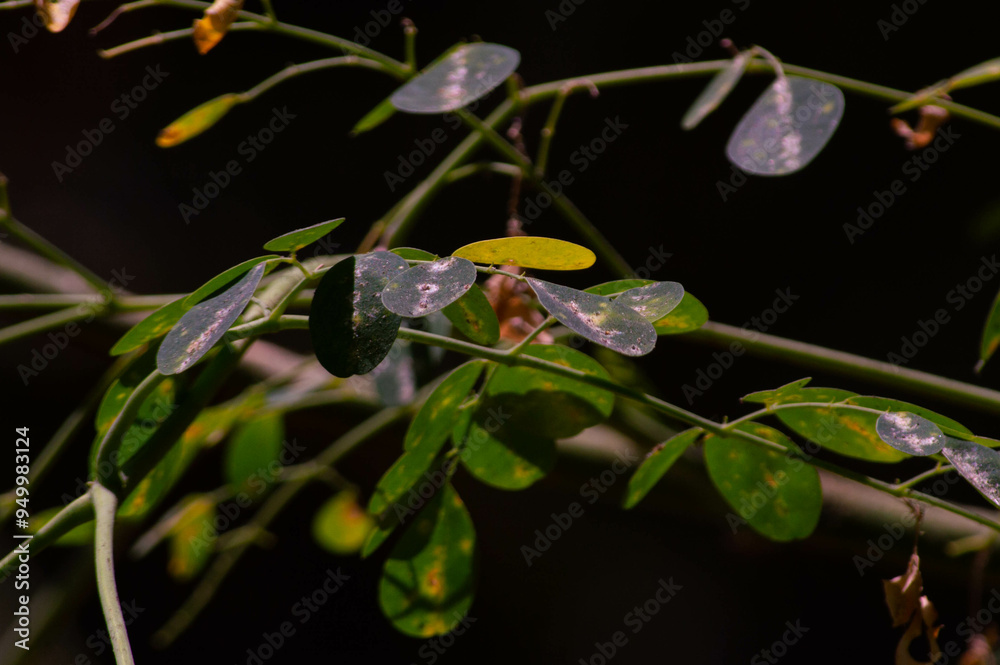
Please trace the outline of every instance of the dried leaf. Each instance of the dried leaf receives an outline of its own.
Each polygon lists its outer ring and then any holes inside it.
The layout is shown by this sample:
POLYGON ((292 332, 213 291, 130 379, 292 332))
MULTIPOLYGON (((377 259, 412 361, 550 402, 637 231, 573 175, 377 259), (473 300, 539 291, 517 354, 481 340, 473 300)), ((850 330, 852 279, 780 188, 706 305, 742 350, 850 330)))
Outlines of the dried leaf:
POLYGON ((58 33, 65 29, 73 17, 78 7, 80 0, 35 0, 35 4, 38 14, 44 21, 46 28, 53 33, 58 33))
POLYGON ((886 600, 893 622, 893 627, 905 625, 910 619, 920 604, 919 598, 922 587, 922 578, 919 568, 919 558, 918 554, 913 554, 909 561, 906 573, 890 580, 883 580, 886 600))
POLYGON ((194 33, 193 38, 197 49, 200 54, 204 55, 222 40, 231 25, 236 19, 244 4, 244 0, 215 0, 211 6, 206 10, 204 16, 194 22, 194 33))

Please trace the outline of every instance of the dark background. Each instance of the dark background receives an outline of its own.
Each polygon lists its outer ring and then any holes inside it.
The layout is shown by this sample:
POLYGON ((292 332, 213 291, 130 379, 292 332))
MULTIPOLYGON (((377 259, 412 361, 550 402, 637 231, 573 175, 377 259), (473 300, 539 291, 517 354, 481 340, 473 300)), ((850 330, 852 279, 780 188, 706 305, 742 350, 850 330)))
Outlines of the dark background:
MULTIPOLYGON (((86 34, 114 5, 86 2, 65 34, 39 33, 13 52, 7 33, 20 31, 25 11, 1 13, 0 170, 9 177, 16 216, 105 277, 124 268, 136 293, 187 292, 228 266, 260 253, 261 242, 283 232, 335 217, 349 218, 334 239, 350 250, 369 226, 461 139, 447 127, 448 140, 406 185, 390 193, 383 174, 444 122, 439 118, 396 116, 375 132, 351 139, 348 129, 395 87, 390 79, 368 71, 331 70, 302 76, 235 110, 208 134, 169 151, 154 146, 156 132, 185 111, 218 94, 245 90, 287 64, 332 55, 322 48, 267 34, 235 33, 204 58, 185 40, 102 61, 95 51, 157 31, 189 26, 193 13, 163 8, 128 14, 94 39, 86 34), (237 153, 239 143, 266 124, 275 106, 296 115, 288 128, 188 225, 177 210, 237 153), (116 127, 74 171, 58 182, 51 165, 105 117, 116 127), (156 65, 170 75, 125 120, 110 105, 156 65)), ((716 185, 732 175, 723 151, 729 132, 769 79, 753 75, 694 132, 681 132, 678 121, 705 80, 681 80, 607 90, 595 101, 581 94, 568 101, 552 153, 551 173, 567 168, 572 150, 598 135, 607 118, 619 117, 629 127, 566 191, 637 268, 660 245, 673 256, 653 278, 678 280, 708 305, 713 319, 739 326, 771 305, 775 289, 789 288, 800 298, 769 332, 883 360, 940 307, 953 316, 909 366, 999 388, 997 367, 974 376, 980 330, 1000 281, 991 282, 958 312, 946 296, 973 275, 1000 240, 1000 194, 996 185, 998 131, 961 120, 951 123, 959 139, 916 183, 902 168, 913 156, 890 130, 884 104, 847 91, 847 114, 828 148, 804 172, 781 179, 752 178, 723 202, 716 185), (852 245, 842 229, 898 178, 908 191, 852 245)), ((662 577, 684 585, 680 594, 613 658, 617 664, 662 657, 720 662, 748 662, 798 618, 811 632, 788 653, 796 662, 890 661, 899 630, 890 628, 878 580, 904 571, 909 535, 862 578, 851 560, 883 531, 827 517, 807 542, 776 546, 744 529, 734 538, 703 472, 692 466, 631 513, 617 508, 623 479, 529 569, 518 550, 579 496, 577 487, 606 467, 561 459, 555 476, 523 494, 501 493, 460 478, 458 485, 477 523, 482 579, 471 614, 477 621, 443 657, 445 662, 579 662, 623 627, 623 615, 650 597, 662 577)), ((669 62, 728 8, 737 18, 723 33, 742 47, 759 43, 789 62, 912 91, 996 55, 995 17, 961 3, 925 2, 887 41, 876 23, 893 13, 892 3, 617 3, 587 0, 553 31, 544 12, 559 3, 469 3, 411 0, 402 14, 416 21, 421 64, 462 38, 478 37, 519 49, 526 83, 669 62)), ((419 654, 420 642, 396 634, 375 606, 380 556, 364 562, 334 559, 313 545, 307 527, 324 491, 304 492, 275 526, 279 544, 247 557, 197 624, 168 652, 151 651, 147 639, 190 591, 164 582, 165 552, 120 567, 120 593, 146 609, 130 630, 140 663, 246 662, 246 651, 288 619, 292 604, 319 585, 328 566, 350 573, 351 581, 268 662, 293 663, 303 658, 406 663, 430 662, 419 654)), ((14 369, 30 356, 33 340, 3 348, 5 405, 44 442, 107 363, 105 353, 119 332, 94 325, 26 388, 14 369)), ((423 213, 413 243, 437 253, 505 232, 507 181, 470 179, 447 190, 423 213)), ((804 370, 743 357, 692 407, 707 416, 739 415, 738 396, 802 377, 804 370)), ((665 399, 685 404, 681 389, 713 361, 708 348, 680 339, 666 339, 640 364, 665 399)), ((928 546, 926 586, 949 627, 982 605, 970 586, 971 557, 948 559, 928 546)), ((281 20, 349 37, 388 2, 299 3, 276 1, 281 20)), ((44 639, 54 650, 37 662, 70 663, 102 622, 93 596, 44 639)), ((379 441, 344 469, 370 487, 396 454, 401 429, 379 441)), ((302 439, 319 445, 349 425, 350 414, 333 411, 296 416, 289 425, 302 439)), ((923 400, 988 436, 1000 436, 997 417, 923 400)), ((78 574, 59 553, 34 560, 36 580, 78 574)), ((959 92, 956 101, 997 112, 996 85, 959 92)), ((530 227, 533 234, 577 239, 551 211, 530 227)), ((401 58, 398 17, 370 45, 401 58)), ((814 374, 814 383, 874 393, 863 381, 814 374)), ((53 503, 74 469, 52 479, 32 509, 53 503)), ((541 105, 530 113, 526 132, 532 148, 545 112, 541 105)), ((612 277, 596 267, 569 282, 582 286, 612 277)), ((200 472, 193 489, 214 487, 213 473, 200 472)), ((714 44, 695 59, 725 57, 714 44)), ((89 442, 81 440, 74 453, 81 465, 89 442)))

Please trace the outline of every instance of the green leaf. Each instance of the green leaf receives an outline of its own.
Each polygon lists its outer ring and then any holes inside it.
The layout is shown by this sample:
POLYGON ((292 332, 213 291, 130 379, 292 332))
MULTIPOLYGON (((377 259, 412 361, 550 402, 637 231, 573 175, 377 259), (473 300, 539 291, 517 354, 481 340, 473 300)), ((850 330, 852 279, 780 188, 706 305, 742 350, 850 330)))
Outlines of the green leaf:
POLYGON ((700 428, 693 428, 677 434, 654 448, 632 476, 629 481, 623 505, 625 509, 630 509, 643 499, 687 449, 696 442, 703 432, 700 428))
POLYGON ((475 550, 476 536, 472 520, 462 501, 450 484, 446 484, 427 504, 396 544, 384 566, 379 586, 379 603, 383 612, 397 630, 414 637, 426 638, 447 633, 458 625, 472 604, 475 582, 475 550))
MULTIPOLYGON (((368 505, 368 512, 379 519, 422 481, 426 487, 434 487, 430 471, 444 441, 431 438, 422 438, 419 443, 403 453, 379 480, 368 505)), ((442 469, 438 474, 445 473, 442 469)))
POLYGON ((184 142, 204 132, 226 115, 232 107, 241 102, 240 96, 235 94, 224 94, 202 104, 186 113, 161 130, 156 139, 156 145, 162 148, 172 147, 184 142))
MULTIPOLYGON (((90 521, 75 527, 54 541, 52 545, 63 547, 71 547, 92 545, 94 536, 94 522, 90 521)), ((65 508, 63 507, 53 507, 30 515, 28 530, 30 534, 35 534, 65 508)))
POLYGON ((377 550, 389 537, 400 523, 394 520, 388 520, 384 523, 376 521, 363 546, 360 553, 361 558, 367 558, 377 550))
POLYGON ((951 77, 948 81, 948 91, 982 84, 1000 79, 1000 58, 994 58, 967 69, 951 77))
POLYGON ((923 407, 899 400, 872 396, 856 396, 846 400, 847 404, 861 406, 887 412, 891 411, 908 412, 930 421, 935 424, 947 434, 963 439, 972 436, 972 432, 960 423, 923 407))
POLYGON ((442 312, 458 331, 477 344, 490 346, 498 342, 500 337, 500 324, 495 312, 489 301, 478 285, 473 284, 471 288, 460 298, 443 309, 442 312))
POLYGON ((993 303, 988 317, 983 330, 980 348, 980 359, 976 366, 976 372, 980 371, 985 364, 994 354, 1000 346, 1000 291, 993 303))
POLYGON ((474 43, 459 47, 396 90, 390 97, 392 105, 398 110, 409 113, 425 114, 442 113, 459 109, 486 95, 506 80, 516 69, 520 61, 520 55, 516 50, 498 44, 474 43))
POLYGON ((220 295, 200 303, 188 311, 168 333, 157 352, 157 365, 161 373, 169 375, 184 372, 202 357, 224 336, 246 308, 264 274, 265 264, 258 264, 233 286, 220 295))
POLYGON ((942 453, 961 475, 967 480, 985 497, 996 506, 1000 507, 1000 455, 997 451, 975 443, 947 437, 946 445, 942 448, 942 453))
POLYGON ((856 394, 844 390, 828 388, 803 388, 784 392, 781 397, 781 404, 810 402, 831 404, 823 407, 805 407, 777 411, 776 416, 791 430, 827 449, 843 455, 869 461, 891 463, 904 459, 906 455, 883 442, 876 430, 877 414, 850 409, 838 408, 835 403, 858 397, 856 394))
POLYGON ((268 251, 294 252, 318 240, 334 230, 344 222, 346 218, 338 218, 286 233, 267 242, 262 248, 268 251))
POLYGON ((585 289, 585 292, 596 295, 607 296, 613 296, 634 288, 655 284, 656 282, 652 280, 642 279, 622 279, 603 283, 585 289))
POLYGON ((876 424, 876 430, 881 439, 894 448, 910 455, 919 456, 925 456, 939 453, 945 442, 945 437, 940 428, 932 422, 911 413, 895 411, 881 414, 878 418, 876 424))
MULTIPOLYGON (((543 438, 559 439, 572 437, 589 427, 604 421, 611 415, 614 405, 614 394, 609 391, 575 380, 528 367, 498 366, 488 384, 480 412, 503 414, 511 426, 543 438)), ((547 361, 610 381, 610 375, 596 360, 581 352, 565 346, 534 344, 525 349, 522 355, 547 361)))
POLYGON ((616 302, 627 306, 634 310, 647 320, 654 323, 659 321, 668 315, 681 303, 685 291, 680 283, 667 281, 669 282, 659 282, 626 290, 615 298, 616 302))
POLYGON ((388 354, 397 336, 401 318, 384 307, 381 298, 381 291, 395 276, 409 268, 405 260, 390 252, 379 251, 345 258, 333 266, 322 278, 313 298, 310 316, 310 332, 317 359, 331 374, 344 378, 358 374, 364 374, 375 368, 388 354))
POLYGON ((170 530, 170 557, 168 563, 168 572, 175 579, 181 581, 191 580, 201 571, 211 558, 218 533, 214 525, 216 510, 214 502, 207 498, 197 498, 190 502, 183 511, 178 521, 170 530))
POLYGON ((526 268, 552 270, 576 270, 588 268, 596 262, 596 255, 589 249, 570 242, 550 238, 527 236, 516 236, 504 238, 480 241, 466 245, 453 252, 453 256, 465 258, 475 263, 490 265, 516 265, 526 268))
POLYGON ((117 341, 110 351, 110 355, 115 356, 121 355, 140 347, 144 344, 165 334, 175 325, 189 308, 185 304, 187 295, 159 308, 129 330, 117 341))
MULTIPOLYGON (((822 491, 817 471, 799 459, 768 450, 736 438, 710 436, 705 442, 704 447, 706 466, 715 486, 739 516, 732 515, 728 518, 732 527, 744 521, 761 534, 775 541, 786 541, 805 538, 810 535, 817 525, 822 505, 822 491)), ((748 422, 737 426, 738 430, 764 438, 794 450, 794 444, 780 432, 758 423, 748 422)))
POLYGON ((770 390, 758 391, 744 396, 741 400, 742 402, 757 403, 765 404, 769 407, 789 401, 804 401, 798 397, 802 395, 801 390, 811 381, 811 377, 807 377, 802 379, 786 384, 776 389, 770 390))
POLYGON ((227 482, 239 491, 261 493, 265 487, 273 482, 281 465, 279 459, 284 439, 284 427, 282 415, 278 413, 266 413, 243 423, 234 433, 227 447, 224 462, 224 475, 227 482))
POLYGON ((350 555, 359 552, 369 537, 375 525, 371 518, 357 502, 357 496, 353 491, 343 490, 324 503, 314 517, 312 528, 314 538, 320 546, 336 555, 350 555))
POLYGON ((668 315, 659 320, 654 322, 654 327, 658 335, 679 334, 690 332, 699 328, 709 320, 709 312, 702 303, 689 292, 685 292, 681 301, 668 315))
POLYGON ((382 124, 395 114, 396 110, 390 97, 385 99, 377 105, 357 122, 349 134, 356 136, 371 130, 382 124))
POLYGON ((490 363, 484 360, 472 360, 460 366, 450 373, 435 389, 420 408, 406 433, 403 446, 404 450, 411 450, 423 444, 437 451, 443 445, 451 431, 461 405, 478 380, 483 371, 490 363))
POLYGON ((100 444, 115 418, 119 415, 125 403, 143 378, 137 378, 145 367, 145 363, 139 362, 139 371, 125 373, 122 378, 124 383, 117 382, 109 387, 96 416, 97 433, 90 449, 89 464, 91 479, 101 479, 106 480, 113 477, 130 458, 140 449, 175 408, 175 382, 170 379, 164 380, 148 395, 139 408, 134 421, 121 437, 118 449, 112 460, 108 460, 103 468, 97 468, 97 454, 100 444))
POLYGON ((603 296, 599 296, 528 277, 527 281, 538 297, 539 301, 546 310, 564 325, 589 340, 628 356, 641 356, 652 352, 656 342, 656 332, 653 325, 631 308, 603 296))
POLYGON ((509 425, 497 427, 496 416, 481 410, 474 413, 461 445, 460 459, 463 465, 474 477, 487 484, 502 490, 519 490, 527 488, 547 475, 556 463, 556 448, 553 440, 524 432, 509 425))
POLYGON ((745 72, 751 58, 751 54, 747 52, 741 52, 734 57, 726 68, 718 72, 696 99, 683 117, 681 125, 684 130, 690 130, 694 128, 721 104, 737 84, 745 72))
POLYGON ((844 111, 844 98, 842 92, 831 84, 794 76, 778 78, 758 99, 743 117, 731 136, 726 150, 729 160, 737 167, 748 173, 767 176, 786 175, 799 171, 811 162, 823 148, 836 130, 844 111))
POLYGON ((228 269, 213 278, 186 297, 184 302, 186 307, 190 308, 209 297, 218 294, 224 289, 228 289, 239 278, 249 272, 255 267, 267 261, 282 258, 277 255, 271 254, 250 259, 228 269))
POLYGON ((138 385, 156 368, 155 355, 150 349, 128 365, 118 378, 114 380, 105 393, 95 415, 95 429, 99 438, 104 436, 114 420, 120 413, 138 385))
POLYGON ((406 247, 402 247, 400 248, 394 248, 390 250, 393 253, 408 261, 411 260, 434 261, 440 258, 436 255, 421 249, 406 247))
POLYGON ((421 317, 442 309, 462 297, 476 281, 478 273, 473 263, 465 259, 452 256, 429 263, 417 265, 396 276, 382 291, 382 303, 389 310, 403 317, 421 317))

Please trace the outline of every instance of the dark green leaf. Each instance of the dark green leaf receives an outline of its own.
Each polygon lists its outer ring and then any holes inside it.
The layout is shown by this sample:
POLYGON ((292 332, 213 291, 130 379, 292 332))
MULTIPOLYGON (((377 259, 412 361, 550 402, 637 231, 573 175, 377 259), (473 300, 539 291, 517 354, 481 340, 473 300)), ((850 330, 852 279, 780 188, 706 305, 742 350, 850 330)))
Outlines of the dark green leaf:
MULTIPOLYGON (((761 534, 775 541, 786 541, 808 537, 816 527, 822 506, 822 491, 817 471, 799 459, 768 450, 736 438, 711 436, 706 441, 704 447, 706 465, 715 486, 738 515, 730 515, 728 519, 732 529, 744 521, 761 534)), ((795 449, 794 444, 781 433, 758 423, 750 422, 736 426, 740 430, 780 444, 791 450, 795 449)))
POLYGON ((389 310, 401 316, 410 317, 420 317, 440 310, 462 297, 475 282, 478 274, 474 264, 468 260, 452 256, 427 263, 417 265, 396 276, 382 291, 382 303, 389 310))
POLYGON ((400 248, 394 248, 390 250, 393 253, 408 261, 411 260, 434 261, 440 258, 436 255, 421 249, 406 247, 402 247, 400 248))
MULTIPOLYGON (((437 443, 436 439, 423 438, 414 446, 404 452, 379 480, 368 506, 368 511, 373 515, 380 518, 420 483, 429 488, 434 488, 433 476, 430 472, 443 442, 437 443)), ((438 475, 443 474, 443 470, 435 470, 438 475)))
POLYGON ((556 448, 553 440, 526 433, 509 425, 500 424, 496 415, 482 409, 474 415, 465 436, 460 453, 462 463, 473 476, 485 483, 497 488, 507 490, 520 490, 528 487, 547 475, 554 466, 556 458, 556 448))
POLYGON ((811 376, 784 385, 778 388, 771 390, 758 391, 744 396, 741 400, 742 402, 759 403, 769 406, 783 403, 786 399, 789 401, 803 401, 797 397, 801 395, 800 389, 804 388, 811 380, 811 376))
POLYGON ((689 130, 694 128, 723 102, 742 77, 749 63, 751 54, 746 52, 741 52, 734 57, 726 68, 718 72, 697 98, 685 114, 681 123, 682 129, 689 130))
POLYGON ((815 158, 836 130, 844 111, 844 98, 842 92, 831 84, 795 76, 778 77, 743 117, 731 136, 726 150, 728 158, 735 166, 751 174, 770 176, 791 174, 803 168, 815 158))
POLYGON ((185 296, 159 308, 129 330, 117 341, 110 351, 111 356, 121 355, 139 347, 147 342, 155 339, 167 333, 185 313, 189 309, 185 304, 187 297, 185 296))
POLYGON ((689 292, 685 292, 681 301, 668 315, 659 320, 654 322, 654 327, 658 335, 679 334, 690 332, 699 328, 710 319, 708 311, 702 303, 689 292))
POLYGON ((389 537, 400 523, 393 519, 383 523, 376 521, 363 546, 360 554, 361 558, 366 558, 376 551, 389 537))
POLYGON ((294 252, 320 239, 338 227, 344 222, 346 218, 339 218, 296 230, 277 237, 266 243, 263 248, 269 251, 294 252))
POLYGON ((442 312, 458 331, 477 344, 489 346, 495 344, 500 339, 500 330, 499 321, 493 308, 489 301, 478 285, 473 284, 471 288, 460 298, 443 309, 442 312))
POLYGON ((613 296, 624 292, 630 289, 657 283, 655 281, 643 279, 622 279, 603 283, 585 289, 585 292, 596 295, 607 296, 613 296))
POLYGON ((462 501, 450 484, 445 484, 408 527, 393 549, 384 567, 379 587, 379 603, 384 614, 400 632, 415 637, 426 638, 447 633, 457 625, 468 611, 472 603, 475 583, 475 531, 471 518, 462 501))
POLYGON ((323 277, 313 297, 310 316, 310 332, 317 359, 333 376, 344 377, 367 373, 376 367, 389 352, 397 336, 402 318, 384 308, 381 298, 381 291, 395 276, 409 268, 405 260, 390 252, 378 251, 344 259, 333 266, 323 277))
POLYGON ((232 267, 221 273, 207 282, 189 295, 184 302, 186 307, 190 308, 223 289, 228 289, 239 278, 249 272, 255 267, 267 261, 282 258, 273 254, 254 258, 232 267))
POLYGON ((499 85, 516 70, 521 57, 516 50, 497 44, 475 43, 461 46, 395 91, 389 99, 395 108, 403 112, 424 114, 449 112, 461 108, 486 95, 499 85))
POLYGON ((627 306, 634 310, 647 320, 654 323, 663 319, 681 303, 685 291, 680 283, 669 282, 659 282, 626 290, 615 298, 616 302, 627 306))
POLYGON ((661 444, 657 445, 632 476, 629 481, 624 503, 624 508, 629 509, 633 507, 647 495, 674 463, 704 432, 698 428, 693 428, 677 434, 661 444))
POLYGON ((567 327, 589 340, 628 356, 640 356, 652 352, 656 341, 656 332, 653 325, 632 309, 602 296, 593 295, 582 291, 532 278, 526 279, 535 292, 541 304, 553 316, 567 327))
POLYGON ((227 447, 224 465, 226 481, 239 491, 254 491, 257 495, 268 485, 273 482, 281 465, 279 459, 284 439, 283 417, 277 413, 268 413, 256 417, 242 424, 234 433, 227 447))
POLYGON ((327 550, 336 555, 350 555, 358 552, 368 539, 374 527, 374 521, 358 504, 356 494, 349 490, 344 490, 335 495, 324 504, 315 515, 312 526, 314 539, 327 550))
POLYGON ((157 365, 161 373, 169 375, 181 373, 193 365, 221 339, 239 317, 252 297, 264 273, 265 264, 258 264, 233 286, 222 294, 198 304, 187 312, 170 331, 159 348, 157 355, 157 365))
POLYGON ((945 437, 938 426, 930 421, 910 413, 897 411, 882 414, 877 419, 876 430, 881 439, 891 446, 910 455, 919 456, 931 455, 940 452, 945 442, 945 437))
POLYGON ((404 450, 410 450, 425 444, 436 451, 443 445, 451 431, 461 405, 479 378, 482 372, 489 363, 483 360, 472 360, 458 367, 441 382, 424 403, 411 423, 404 440, 404 450))
POLYGON ((862 406, 883 411, 909 412, 930 421, 942 429, 944 433, 964 439, 971 436, 972 432, 960 423, 930 410, 904 401, 872 396, 856 396, 846 400, 846 404, 862 406))
POLYGON ((942 453, 961 475, 967 479, 979 492, 996 506, 1000 507, 1000 455, 997 451, 975 443, 947 437, 946 445, 942 448, 942 453))

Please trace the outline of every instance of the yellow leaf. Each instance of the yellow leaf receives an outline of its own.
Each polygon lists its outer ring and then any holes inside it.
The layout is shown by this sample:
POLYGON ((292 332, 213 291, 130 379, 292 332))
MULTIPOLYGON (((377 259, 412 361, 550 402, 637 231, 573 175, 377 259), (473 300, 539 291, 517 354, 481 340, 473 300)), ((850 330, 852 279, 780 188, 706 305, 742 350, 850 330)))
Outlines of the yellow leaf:
POLYGON ((35 5, 39 15, 43 18, 46 27, 50 32, 57 33, 65 29, 73 17, 79 4, 80 0, 35 0, 35 5))
POLYGON ((555 270, 576 270, 590 267, 596 262, 596 256, 591 250, 576 244, 551 238, 524 236, 518 236, 477 242, 465 246, 453 252, 453 256, 465 258, 476 263, 492 265, 515 265, 527 268, 555 270))
POLYGON ((194 40, 196 47, 200 54, 204 55, 222 40, 231 25, 237 17, 244 4, 244 0, 215 0, 211 6, 206 10, 204 16, 194 22, 194 40))
POLYGON ((207 102, 186 113, 162 130, 157 137, 156 144, 160 147, 172 147, 188 140, 207 130, 219 120, 235 105, 241 101, 239 96, 235 94, 225 94, 207 102))

